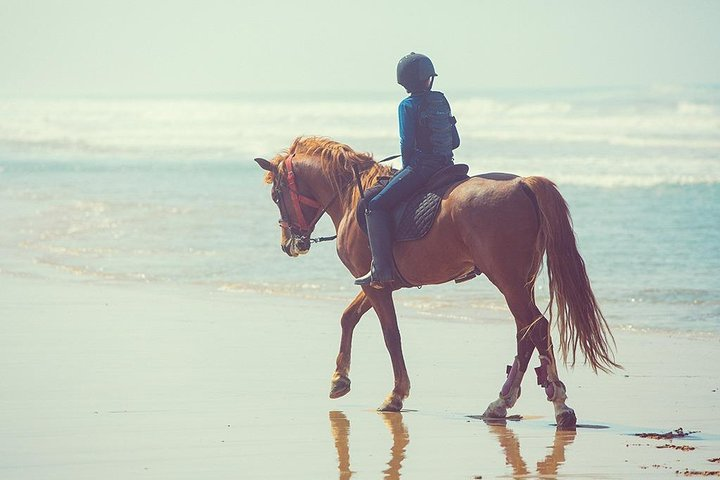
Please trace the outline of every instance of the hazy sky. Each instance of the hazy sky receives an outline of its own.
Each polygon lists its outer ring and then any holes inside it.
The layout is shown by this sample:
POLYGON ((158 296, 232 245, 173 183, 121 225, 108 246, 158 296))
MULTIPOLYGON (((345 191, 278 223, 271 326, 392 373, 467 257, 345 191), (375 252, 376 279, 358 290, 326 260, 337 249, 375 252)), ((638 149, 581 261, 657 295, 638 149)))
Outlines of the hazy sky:
POLYGON ((647 1, 643 0, 553 0, 519 1, 444 0, 440 1, 366 0, 0 0, 0 95, 219 94, 263 91, 387 91, 395 88, 395 65, 402 55, 412 50, 428 54, 436 63, 441 89, 533 88, 700 83, 720 83, 720 0, 647 1))

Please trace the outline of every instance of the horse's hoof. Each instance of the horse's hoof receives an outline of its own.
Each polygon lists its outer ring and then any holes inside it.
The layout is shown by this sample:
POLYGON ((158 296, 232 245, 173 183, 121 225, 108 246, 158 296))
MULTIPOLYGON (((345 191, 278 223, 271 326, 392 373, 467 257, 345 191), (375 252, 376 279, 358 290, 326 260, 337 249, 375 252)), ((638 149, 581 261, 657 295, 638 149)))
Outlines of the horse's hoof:
POLYGON ((571 408, 560 413, 556 417, 557 430, 576 430, 577 421, 575 413, 571 408))
POLYGON ((507 415, 507 410, 502 399, 498 399, 490 404, 487 408, 485 412, 483 413, 483 417, 490 418, 505 418, 507 415))
POLYGON ((390 397, 376 410, 383 412, 400 412, 403 406, 403 401, 394 397, 390 397))
POLYGON ((331 390, 329 395, 331 399, 336 399, 341 397, 345 395, 350 391, 351 387, 351 383, 349 377, 342 376, 337 379, 332 381, 331 390))

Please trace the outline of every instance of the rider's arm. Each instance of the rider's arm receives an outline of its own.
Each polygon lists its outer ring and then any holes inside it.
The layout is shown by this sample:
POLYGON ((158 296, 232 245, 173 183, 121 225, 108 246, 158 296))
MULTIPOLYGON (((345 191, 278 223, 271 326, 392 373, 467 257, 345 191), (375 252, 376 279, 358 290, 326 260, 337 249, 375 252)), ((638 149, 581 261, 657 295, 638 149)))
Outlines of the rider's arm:
POLYGON ((416 152, 416 129, 415 112, 408 97, 400 103, 398 109, 400 144, 402 159, 402 163, 403 167, 414 163, 416 152))
POLYGON ((456 124, 453 124, 451 128, 452 142, 451 148, 454 150, 460 146, 460 141, 459 134, 457 129, 456 124))

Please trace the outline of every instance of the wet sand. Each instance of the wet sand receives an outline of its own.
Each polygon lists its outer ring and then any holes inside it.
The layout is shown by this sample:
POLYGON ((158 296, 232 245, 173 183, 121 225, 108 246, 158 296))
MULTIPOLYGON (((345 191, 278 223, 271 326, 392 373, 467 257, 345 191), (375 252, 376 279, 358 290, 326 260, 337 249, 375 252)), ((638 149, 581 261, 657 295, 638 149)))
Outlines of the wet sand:
POLYGON ((560 374, 569 388, 568 404, 576 410, 579 423, 603 428, 580 428, 575 432, 555 432, 552 408, 529 373, 524 380, 522 397, 510 413, 524 415, 524 420, 490 425, 476 418, 495 397, 504 379, 504 367, 514 356, 514 324, 510 321, 472 324, 444 322, 400 309, 400 324, 413 391, 402 414, 383 414, 373 411, 392 387, 391 370, 376 317, 369 313, 355 330, 351 393, 338 400, 327 398, 339 337, 339 316, 344 303, 245 293, 209 291, 201 286, 180 291, 166 286, 108 285, 3 277, 0 281, 0 355, 3 367, 0 395, 0 479, 166 478, 339 479, 536 478, 677 478, 687 471, 720 471, 720 464, 708 461, 720 457, 720 345, 717 337, 691 338, 675 334, 616 332, 620 361, 627 369, 612 375, 595 375, 583 366, 560 374), (656 440, 632 436, 642 432, 666 432, 680 427, 696 433, 682 439, 656 440))

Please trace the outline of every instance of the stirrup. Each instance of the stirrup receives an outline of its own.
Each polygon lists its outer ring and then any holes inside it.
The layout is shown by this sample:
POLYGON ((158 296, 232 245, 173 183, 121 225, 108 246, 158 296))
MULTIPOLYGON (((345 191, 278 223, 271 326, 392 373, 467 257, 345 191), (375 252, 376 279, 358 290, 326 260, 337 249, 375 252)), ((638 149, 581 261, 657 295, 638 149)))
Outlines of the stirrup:
POLYGON ((370 286, 377 289, 382 289, 391 284, 395 281, 394 277, 386 281, 378 281, 373 279, 372 271, 362 277, 358 278, 354 282, 355 285, 364 286, 370 286))
POLYGON ((370 285, 372 281, 372 273, 370 272, 364 276, 355 279, 354 284, 359 286, 370 285))

